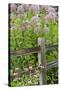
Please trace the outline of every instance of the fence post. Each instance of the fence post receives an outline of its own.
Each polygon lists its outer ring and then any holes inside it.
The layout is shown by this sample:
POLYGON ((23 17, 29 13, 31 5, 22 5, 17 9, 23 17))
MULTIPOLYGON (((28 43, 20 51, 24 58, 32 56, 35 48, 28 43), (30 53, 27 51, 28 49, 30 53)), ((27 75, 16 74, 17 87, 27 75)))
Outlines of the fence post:
MULTIPOLYGON (((38 46, 42 47, 41 48, 41 49, 38 53, 38 60, 39 66, 42 65, 42 66, 46 67, 45 54, 45 42, 44 38, 38 38, 38 46)), ((39 80, 39 84, 41 85, 46 84, 46 72, 45 68, 42 70, 41 69, 39 80)))

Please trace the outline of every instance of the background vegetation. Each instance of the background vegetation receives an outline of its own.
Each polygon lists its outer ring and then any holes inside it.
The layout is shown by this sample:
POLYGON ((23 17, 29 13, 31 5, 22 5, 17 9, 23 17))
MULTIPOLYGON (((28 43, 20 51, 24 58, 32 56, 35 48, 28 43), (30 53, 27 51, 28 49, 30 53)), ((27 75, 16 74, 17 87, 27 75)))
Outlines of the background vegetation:
MULTIPOLYGON (((51 6, 35 5, 19 4, 10 4, 10 14, 9 12, 10 18, 10 38, 9 36, 10 40, 10 50, 19 50, 23 48, 29 48, 33 47, 38 46, 37 41, 38 37, 42 37, 45 38, 45 43, 46 47, 48 45, 53 45, 58 44, 58 7, 56 6, 51 6)), ((34 85, 38 85, 39 83, 38 84, 39 78, 39 74, 40 72, 35 70, 35 72, 33 73, 28 72, 27 74, 25 73, 23 74, 19 77, 19 73, 25 70, 29 69, 29 65, 31 65, 32 68, 36 68, 34 67, 38 66, 38 61, 37 54, 29 54, 31 55, 21 56, 11 56, 10 59, 10 68, 9 73, 10 71, 10 76, 14 75, 18 77, 13 77, 9 78, 11 79, 11 86, 21 86, 34 85), (17 73, 18 75, 16 75, 17 73)), ((47 84, 58 83, 58 77, 56 72, 58 72, 58 68, 54 68, 52 69, 47 72, 46 81, 47 79, 47 84)), ((58 59, 58 54, 55 48, 53 48, 50 53, 48 50, 46 53, 46 62, 50 62, 54 60, 58 59)))

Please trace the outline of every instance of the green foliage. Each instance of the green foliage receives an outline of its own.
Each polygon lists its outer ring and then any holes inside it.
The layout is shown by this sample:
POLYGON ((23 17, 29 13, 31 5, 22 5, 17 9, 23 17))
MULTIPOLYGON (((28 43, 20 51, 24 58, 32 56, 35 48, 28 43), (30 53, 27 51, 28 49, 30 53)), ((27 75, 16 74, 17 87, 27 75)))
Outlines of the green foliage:
POLYGON ((11 86, 26 86, 29 85, 27 86, 36 85, 38 84, 38 81, 39 77, 38 79, 39 75, 33 75, 29 74, 31 75, 21 75, 23 76, 19 79, 21 80, 18 80, 11 82, 11 86))

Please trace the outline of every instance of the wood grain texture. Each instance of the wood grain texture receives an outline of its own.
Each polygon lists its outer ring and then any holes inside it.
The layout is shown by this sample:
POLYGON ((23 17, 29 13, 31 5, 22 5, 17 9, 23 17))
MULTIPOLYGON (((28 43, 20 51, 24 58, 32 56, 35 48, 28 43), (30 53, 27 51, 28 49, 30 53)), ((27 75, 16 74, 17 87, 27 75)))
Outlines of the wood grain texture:
MULTIPOLYGON (((38 46, 42 47, 41 48, 40 52, 38 52, 38 57, 39 67, 41 65, 45 67, 46 67, 45 52, 45 40, 42 38, 38 38, 38 46)), ((41 70, 40 74, 39 83, 41 85, 46 84, 46 69, 44 68, 45 69, 41 70)))
POLYGON ((19 56, 24 55, 30 54, 33 53, 38 53, 39 50, 40 52, 40 47, 36 47, 32 48, 29 48, 16 51, 11 51, 10 54, 13 55, 19 56))

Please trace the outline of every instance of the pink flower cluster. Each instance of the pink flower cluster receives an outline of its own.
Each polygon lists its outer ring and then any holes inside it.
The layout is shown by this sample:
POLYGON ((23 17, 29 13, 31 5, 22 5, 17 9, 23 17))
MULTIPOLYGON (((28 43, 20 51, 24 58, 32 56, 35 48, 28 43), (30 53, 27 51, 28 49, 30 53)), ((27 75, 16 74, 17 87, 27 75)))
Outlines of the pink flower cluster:
POLYGON ((36 5, 28 4, 21 4, 17 6, 16 4, 12 4, 10 5, 11 7, 11 12, 15 12, 19 14, 23 14, 23 13, 28 11, 31 10, 36 14, 39 13, 40 9, 40 5, 36 5))
MULTIPOLYGON (((51 20, 56 21, 58 20, 58 15, 56 10, 54 6, 42 5, 26 4, 10 4, 11 10, 11 19, 14 18, 23 18, 27 16, 27 11, 29 14, 30 9, 34 14, 30 19, 30 21, 27 17, 25 20, 23 20, 22 24, 18 25, 21 30, 23 31, 27 30, 32 26, 33 26, 35 31, 33 32, 37 31, 35 32, 40 32, 40 24, 39 26, 40 20, 42 20, 40 16, 39 18, 39 16, 42 10, 43 13, 45 10, 46 15, 44 17, 43 15, 43 20, 45 20, 45 22, 48 22, 51 20)), ((14 27, 10 28, 12 29, 10 30, 15 29, 14 23, 12 26, 14 27)), ((47 30, 48 33, 50 31, 46 29, 46 27, 45 26, 45 30, 47 30)), ((46 24, 47 23, 45 23, 45 24, 46 24)))
POLYGON ((46 11, 47 13, 48 14, 44 17, 46 21, 52 20, 57 21, 58 18, 57 13, 53 7, 49 6, 46 11))

